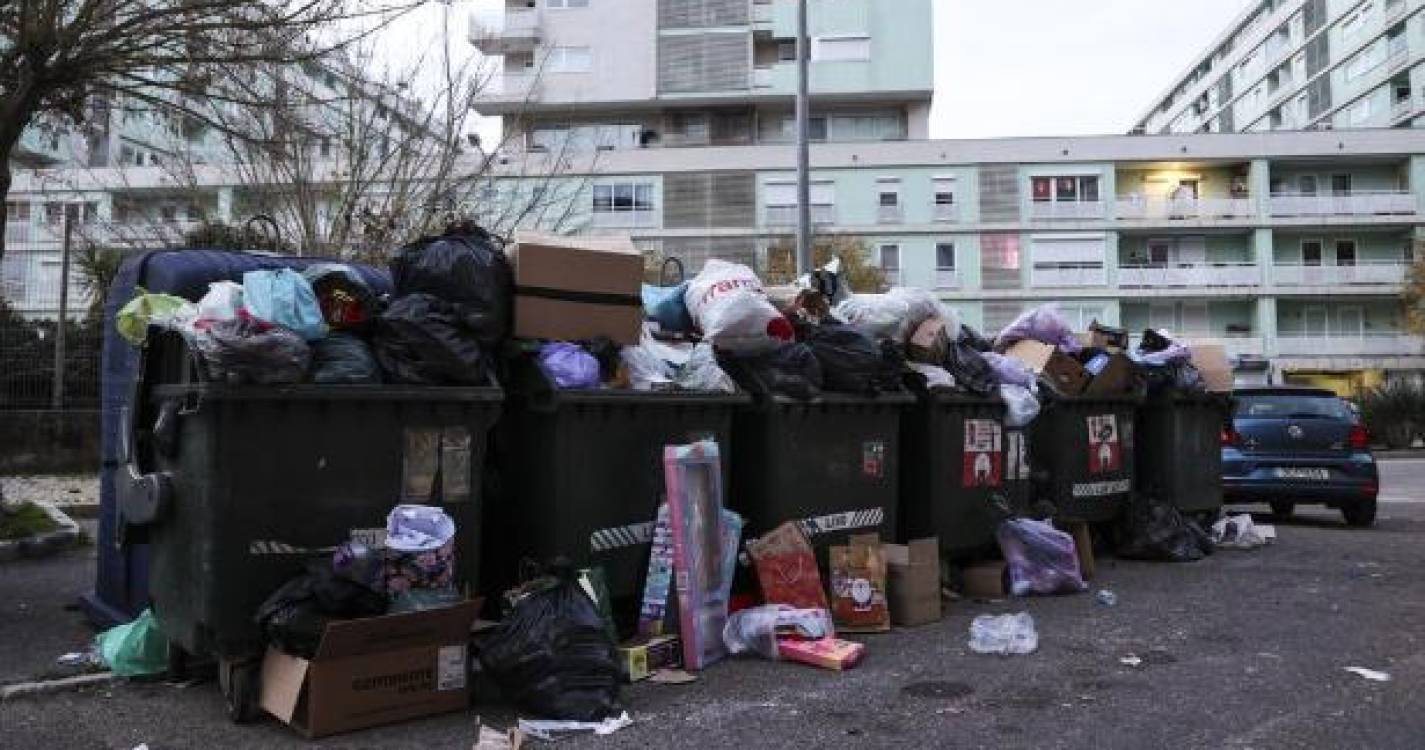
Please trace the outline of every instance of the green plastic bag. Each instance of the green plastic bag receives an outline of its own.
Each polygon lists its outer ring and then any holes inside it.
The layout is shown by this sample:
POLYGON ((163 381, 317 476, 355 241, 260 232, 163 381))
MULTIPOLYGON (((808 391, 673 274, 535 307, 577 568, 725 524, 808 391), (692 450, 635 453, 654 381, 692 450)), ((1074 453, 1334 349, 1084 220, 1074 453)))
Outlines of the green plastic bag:
POLYGON ((127 677, 165 673, 168 665, 168 642, 155 621, 151 609, 145 609, 139 616, 130 622, 110 629, 97 636, 98 649, 105 663, 115 675, 127 677))
POLYGON ((173 295, 148 293, 139 287, 137 296, 122 307, 116 316, 115 324, 118 331, 128 342, 135 346, 143 345, 150 323, 181 323, 195 318, 197 310, 195 305, 187 300, 173 295))

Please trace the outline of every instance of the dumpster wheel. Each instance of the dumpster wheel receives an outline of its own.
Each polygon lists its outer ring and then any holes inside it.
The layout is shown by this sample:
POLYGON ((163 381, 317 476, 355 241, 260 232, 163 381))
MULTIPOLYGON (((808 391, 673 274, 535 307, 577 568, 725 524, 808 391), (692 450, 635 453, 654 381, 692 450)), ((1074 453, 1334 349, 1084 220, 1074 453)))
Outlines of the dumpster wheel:
POLYGON ((235 723, 248 723, 257 718, 257 707, 260 661, 249 658, 241 659, 221 657, 219 661, 219 681, 229 718, 235 723))

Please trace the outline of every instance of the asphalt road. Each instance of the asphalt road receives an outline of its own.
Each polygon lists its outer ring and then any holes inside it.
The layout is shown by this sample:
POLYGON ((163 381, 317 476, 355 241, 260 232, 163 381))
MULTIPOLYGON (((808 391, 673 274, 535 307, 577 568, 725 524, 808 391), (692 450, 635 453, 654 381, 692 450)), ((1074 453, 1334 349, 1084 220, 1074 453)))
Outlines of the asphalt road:
MULTIPOLYGON (((612 736, 561 743, 579 748, 833 747, 1220 748, 1420 748, 1425 739, 1425 578, 1419 571, 1425 540, 1425 460, 1397 460, 1382 463, 1384 502, 1374 530, 1346 529, 1335 512, 1305 507, 1291 523, 1278 524, 1279 541, 1263 551, 1218 554, 1203 562, 1178 565, 1102 560, 1095 588, 1108 587, 1119 595, 1118 607, 1103 607, 1088 595, 997 603, 957 602, 937 625, 867 638, 868 658, 856 671, 834 673, 790 664, 743 660, 717 665, 688 687, 638 685, 624 695, 636 725, 612 736), (1041 646, 1035 655, 1005 658, 973 655, 965 645, 969 622, 976 614, 1030 611, 1037 621, 1041 646), (1390 682, 1371 682, 1344 670, 1354 665, 1388 672, 1390 682), (1120 661, 1130 654, 1143 660, 1136 668, 1120 661)), ((300 747, 309 745, 272 720, 241 728, 226 722, 216 685, 132 684, 0 703, 0 748, 74 748, 300 747)), ((52 672, 55 656, 81 647, 90 636, 78 613, 66 608, 92 579, 92 551, 81 551, 45 561, 0 565, 0 683, 52 672)), ((498 727, 512 722, 508 708, 482 705, 470 711, 330 739, 317 745, 335 747, 470 748, 477 715, 498 727)))

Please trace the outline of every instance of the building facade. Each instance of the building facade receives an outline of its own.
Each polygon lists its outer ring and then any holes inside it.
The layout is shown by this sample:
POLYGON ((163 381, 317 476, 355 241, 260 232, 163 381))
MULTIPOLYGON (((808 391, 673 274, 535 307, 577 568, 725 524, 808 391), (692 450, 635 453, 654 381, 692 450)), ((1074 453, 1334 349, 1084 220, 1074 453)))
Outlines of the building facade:
POLYGON ((1425 128, 1425 0, 1258 0, 1233 23, 1148 111, 1133 128, 1135 133, 1242 132, 1282 130, 1372 128, 1425 128))

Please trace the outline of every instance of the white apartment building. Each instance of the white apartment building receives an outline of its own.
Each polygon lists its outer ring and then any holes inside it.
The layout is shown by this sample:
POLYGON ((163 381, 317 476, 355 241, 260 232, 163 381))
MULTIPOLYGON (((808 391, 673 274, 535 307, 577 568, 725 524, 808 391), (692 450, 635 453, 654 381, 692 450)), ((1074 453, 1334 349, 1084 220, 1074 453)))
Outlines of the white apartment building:
POLYGON ((1244 132, 1283 130, 1395 127, 1425 129, 1425 0, 1259 0, 1238 18, 1164 94, 1158 97, 1132 130, 1136 133, 1244 132))

